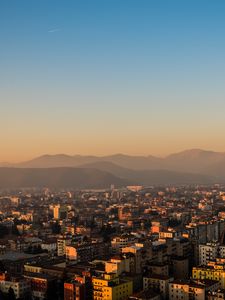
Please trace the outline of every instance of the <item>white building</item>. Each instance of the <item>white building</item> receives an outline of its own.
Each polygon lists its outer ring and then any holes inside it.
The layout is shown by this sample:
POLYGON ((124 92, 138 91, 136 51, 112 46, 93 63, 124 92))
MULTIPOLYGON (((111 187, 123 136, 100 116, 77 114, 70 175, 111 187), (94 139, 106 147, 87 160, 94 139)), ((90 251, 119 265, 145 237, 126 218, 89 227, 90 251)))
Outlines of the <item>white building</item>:
POLYGON ((23 299, 30 291, 30 284, 26 279, 22 278, 10 278, 6 275, 8 274, 1 274, 0 279, 0 290, 4 293, 8 293, 9 289, 12 288, 14 292, 16 299, 21 298, 19 299, 23 299))
MULTIPOLYGON (((159 292, 162 296, 163 299, 168 299, 169 289, 169 283, 173 281, 173 278, 168 276, 153 274, 150 275, 145 277, 143 277, 143 289, 145 290, 152 289, 155 291, 159 292)), ((180 297, 179 299, 181 299, 180 297)))
POLYGON ((112 251, 115 253, 122 252, 122 248, 124 248, 131 245, 135 243, 136 239, 134 236, 128 235, 125 234, 125 235, 118 236, 113 238, 111 242, 112 251))
POLYGON ((41 245, 41 248, 44 250, 46 250, 51 253, 56 251, 57 247, 57 243, 56 240, 52 240, 54 239, 51 240, 43 241, 41 245))
POLYGON ((69 239, 63 238, 61 238, 57 240, 57 254, 58 256, 62 256, 66 255, 66 246, 70 245, 71 244, 71 240, 69 239))
POLYGON ((173 283, 169 283, 169 300, 179 300, 177 299, 188 300, 190 299, 195 300, 205 300, 205 286, 200 284, 191 284, 188 282, 176 281, 171 282, 173 283))
POLYGON ((207 265, 208 262, 216 259, 217 258, 225 258, 225 247, 223 244, 222 246, 218 243, 206 243, 208 244, 203 244, 199 245, 199 264, 202 265, 207 265))

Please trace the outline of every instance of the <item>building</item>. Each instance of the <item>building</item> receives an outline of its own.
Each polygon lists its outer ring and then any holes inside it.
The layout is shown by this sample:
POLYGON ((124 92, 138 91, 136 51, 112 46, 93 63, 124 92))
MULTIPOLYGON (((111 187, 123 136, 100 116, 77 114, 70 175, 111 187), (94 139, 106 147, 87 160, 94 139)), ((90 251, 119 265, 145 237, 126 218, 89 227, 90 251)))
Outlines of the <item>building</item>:
POLYGON ((126 234, 119 236, 113 238, 111 242, 112 252, 114 253, 118 253, 122 252, 122 248, 124 248, 133 244, 134 242, 135 244, 136 238, 134 236, 126 234))
POLYGON ((130 296, 133 294, 133 282, 131 281, 121 280, 117 275, 113 273, 112 274, 108 274, 104 273, 102 277, 93 277, 92 281, 93 287, 93 299, 96 300, 125 300, 130 296))
POLYGON ((192 271, 192 275, 193 279, 200 279, 198 280, 205 279, 216 280, 220 282, 221 288, 225 288, 225 265, 217 262, 210 262, 205 266, 193 267, 192 271))
POLYGON ((69 260, 75 260, 78 262, 85 262, 100 258, 104 258, 106 254, 107 248, 105 244, 101 242, 97 242, 95 243, 83 243, 67 246, 66 247, 66 258, 69 260))
POLYGON ((173 269, 173 275, 174 279, 188 279, 189 277, 189 261, 187 257, 183 257, 175 256, 171 258, 171 261, 173 269))
POLYGON ((18 277, 8 276, 7 273, 1 273, 0 276, 0 290, 4 293, 8 293, 9 289, 12 288, 14 292, 16 299, 20 298, 22 299, 29 295, 30 291, 30 283, 22 277, 18 277))
POLYGON ((147 242, 145 243, 135 243, 135 244, 128 247, 123 248, 122 251, 123 254, 129 253, 133 255, 135 259, 134 272, 138 274, 142 272, 143 268, 143 267, 147 261, 149 261, 152 257, 151 244, 147 242))
POLYGON ((217 243, 208 243, 206 244, 200 244, 199 247, 199 264, 202 265, 207 265, 208 262, 216 259, 216 257, 218 257, 219 248, 219 244, 217 243))
POLYGON ((56 289, 55 286, 56 282, 56 278, 48 275, 49 274, 37 273, 26 273, 24 276, 30 284, 31 288, 31 294, 33 299, 42 300, 48 298, 48 293, 51 293, 53 297, 53 293, 56 293, 56 289))
POLYGON ((199 247, 199 264, 201 265, 205 265, 210 261, 214 260, 219 257, 221 258, 225 258, 225 247, 224 245, 220 245, 217 241, 217 243, 212 243, 200 244, 199 247))
POLYGON ((148 269, 150 274, 154 274, 168 276, 169 274, 169 267, 168 263, 163 263, 153 262, 149 264, 148 265, 148 269))
POLYGON ((71 243, 71 239, 63 238, 61 238, 57 240, 57 254, 58 256, 62 256, 66 255, 66 246, 70 245, 71 243))
POLYGON ((78 260, 78 256, 76 247, 72 245, 68 246, 66 246, 66 251, 65 249, 66 255, 66 259, 71 260, 78 260))
POLYGON ((46 240, 41 243, 41 247, 42 249, 47 251, 51 253, 51 252, 55 252, 57 249, 57 240, 53 238, 51 239, 46 240))
POLYGON ((143 188, 143 186, 139 185, 135 186, 127 186, 126 188, 130 191, 134 192, 138 192, 142 190, 143 188))
POLYGON ((151 290, 147 290, 145 291, 145 290, 134 294, 127 299, 131 300, 161 300, 161 295, 151 290))
POLYGON ((173 278, 168 276, 163 275, 151 274, 151 275, 144 277, 143 278, 143 289, 146 290, 151 289, 161 294, 163 299, 167 299, 167 298, 169 291, 169 283, 173 281, 173 278))
POLYGON ((206 293, 211 292, 217 290, 219 285, 218 281, 208 280, 201 281, 181 280, 175 280, 169 284, 169 300, 175 300, 179 299, 186 300, 205 300, 206 298, 206 293))
POLYGON ((67 216, 67 207, 65 206, 61 206, 59 203, 57 206, 56 204, 53 208, 53 215, 54 219, 58 220, 63 219, 65 219, 67 216))
POLYGON ((111 261, 107 261, 105 264, 105 272, 108 273, 113 273, 117 274, 117 276, 121 275, 124 272, 128 272, 126 273, 132 272, 134 271, 134 267, 133 269, 135 259, 133 255, 126 255, 122 256, 121 254, 121 257, 114 257, 109 260, 111 261))
POLYGON ((181 234, 174 229, 170 228, 166 229, 168 230, 159 231, 159 238, 162 239, 167 239, 167 238, 171 239, 179 236, 181 234))
POLYGON ((224 300, 225 298, 225 290, 223 290, 219 289, 219 290, 211 292, 210 290, 207 294, 207 300, 224 300))
POLYGON ((169 300, 173 300, 177 299, 188 300, 190 299, 195 300, 205 300, 205 289, 204 285, 193 283, 188 282, 190 281, 183 281, 179 280, 177 281, 173 281, 173 282, 169 284, 169 300))
POLYGON ((78 281, 73 280, 70 282, 65 282, 64 285, 64 300, 84 300, 86 299, 85 294, 85 284, 83 283, 78 282, 78 281))

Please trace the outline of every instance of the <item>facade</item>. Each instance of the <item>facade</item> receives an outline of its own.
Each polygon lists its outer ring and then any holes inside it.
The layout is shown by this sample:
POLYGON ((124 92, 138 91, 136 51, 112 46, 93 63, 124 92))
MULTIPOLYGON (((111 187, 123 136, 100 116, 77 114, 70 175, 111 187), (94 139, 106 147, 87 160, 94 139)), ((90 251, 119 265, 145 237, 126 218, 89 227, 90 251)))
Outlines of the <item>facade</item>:
POLYGON ((65 219, 67 215, 67 207, 65 206, 61 206, 59 203, 57 206, 56 204, 53 208, 53 215, 54 219, 58 220, 63 219, 65 219))
POLYGON ((155 274, 159 275, 168 276, 169 274, 169 267, 168 263, 160 263, 154 262, 149 265, 148 264, 148 269, 151 274, 155 274))
POLYGON ((104 243, 83 243, 79 244, 67 246, 66 247, 66 258, 69 260, 75 260, 78 262, 85 262, 90 261, 94 259, 96 259, 100 257, 104 257, 106 248, 104 243))
POLYGON ((75 246, 66 246, 66 251, 65 249, 66 255, 66 259, 71 260, 77 260, 78 256, 77 254, 77 250, 75 246))
POLYGON ((63 238, 61 238, 57 240, 57 254, 58 256, 62 256, 66 255, 66 246, 71 244, 71 240, 69 239, 63 238))
POLYGON ((93 299, 96 300, 125 300, 130 296, 132 295, 133 291, 133 282, 131 281, 120 280, 119 277, 118 278, 116 274, 104 274, 104 276, 99 278, 94 278, 92 279, 93 289, 93 299))
POLYGON ((129 235, 121 235, 123 236, 118 236, 113 238, 111 242, 111 245, 113 253, 118 253, 122 252, 122 248, 124 248, 132 244, 133 242, 134 244, 135 238, 129 235))
POLYGON ((0 290, 4 293, 8 293, 9 289, 12 288, 14 292, 16 299, 21 298, 21 299, 30 294, 30 282, 21 277, 11 277, 11 278, 4 273, 1 274, 0 275, 0 290))
POLYGON ((219 282, 218 281, 208 280, 197 281, 185 280, 175 280, 169 284, 169 300, 181 299, 188 300, 205 300, 207 299, 206 295, 208 294, 206 293, 212 293, 217 290, 218 290, 219 286, 219 282))
POLYGON ((54 286, 56 278, 53 277, 46 274, 38 273, 26 273, 24 276, 30 283, 32 293, 31 294, 34 299, 42 300, 46 298, 47 296, 48 291, 51 287, 51 290, 55 292, 55 290, 54 286))
POLYGON ((105 269, 106 273, 114 273, 118 275, 118 276, 122 274, 124 272, 132 272, 134 269, 135 260, 134 256, 128 255, 130 256, 124 257, 115 257, 110 259, 110 261, 107 261, 105 264, 105 269))
POLYGON ((199 264, 201 265, 205 265, 210 261, 214 260, 217 258, 225 258, 225 246, 218 243, 205 243, 207 244, 203 244, 199 245, 199 264))
POLYGON ((79 282, 73 281, 71 282, 65 282, 64 285, 64 300, 85 300, 85 285, 79 282))
POLYGON ((221 264, 219 264, 212 262, 213 263, 208 263, 208 265, 207 266, 203 266, 195 267, 192 269, 192 275, 193 279, 206 279, 215 280, 220 282, 221 288, 225 288, 225 266, 221 264))
POLYGON ((197 284, 193 283, 179 281, 175 281, 169 284, 169 300, 178 300, 176 299, 188 300, 192 299, 193 300, 205 300, 205 289, 204 285, 197 284))
POLYGON ((168 276, 159 275, 155 274, 153 274, 143 278, 143 289, 146 290, 151 289, 161 294, 163 299, 167 299, 167 296, 169 292, 169 283, 173 281, 173 278, 168 276))
POLYGON ((187 257, 179 257, 175 256, 177 257, 172 257, 171 261, 173 266, 173 273, 174 279, 188 279, 189 277, 189 261, 187 257))
POLYGON ((211 292, 211 291, 207 293, 207 300, 224 300, 225 298, 225 290, 223 290, 219 289, 219 290, 211 292))
POLYGON ((123 254, 127 254, 129 253, 133 255, 135 260, 134 271, 134 272, 138 274, 142 272, 143 268, 143 267, 147 261, 151 260, 152 257, 151 244, 147 243, 134 243, 134 244, 128 247, 123 248, 122 251, 123 254))
POLYGON ((56 240, 48 240, 50 241, 46 241, 42 242, 41 247, 42 249, 47 251, 51 253, 51 252, 55 252, 57 249, 57 244, 56 240))

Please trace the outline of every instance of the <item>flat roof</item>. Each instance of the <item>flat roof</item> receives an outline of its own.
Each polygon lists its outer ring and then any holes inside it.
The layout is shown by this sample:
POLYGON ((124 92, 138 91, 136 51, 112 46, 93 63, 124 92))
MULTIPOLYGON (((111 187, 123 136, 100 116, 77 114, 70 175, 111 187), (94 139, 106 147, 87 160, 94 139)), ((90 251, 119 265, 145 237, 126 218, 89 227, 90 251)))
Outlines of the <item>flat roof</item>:
POLYGON ((27 254, 22 252, 10 251, 4 254, 0 255, 0 260, 7 260, 14 261, 26 259, 37 257, 47 256, 49 254, 44 253, 36 254, 27 254))

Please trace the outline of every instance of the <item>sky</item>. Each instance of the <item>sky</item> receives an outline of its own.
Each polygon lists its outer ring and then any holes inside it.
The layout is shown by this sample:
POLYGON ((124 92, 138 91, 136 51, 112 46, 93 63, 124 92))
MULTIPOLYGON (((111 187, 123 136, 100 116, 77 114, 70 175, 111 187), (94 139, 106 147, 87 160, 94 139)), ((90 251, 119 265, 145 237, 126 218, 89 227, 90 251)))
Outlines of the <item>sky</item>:
POLYGON ((192 148, 211 149, 217 151, 225 151, 225 140, 222 132, 225 127, 225 1, 191 0, 66 0, 0 0, 0 161, 21 161, 43 154, 57 154, 55 153, 106 155, 116 153, 124 153, 134 155, 154 155, 163 156, 170 153, 192 148))

